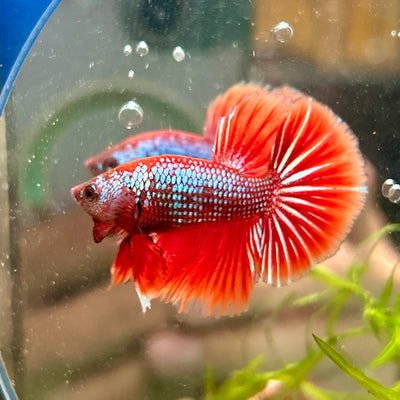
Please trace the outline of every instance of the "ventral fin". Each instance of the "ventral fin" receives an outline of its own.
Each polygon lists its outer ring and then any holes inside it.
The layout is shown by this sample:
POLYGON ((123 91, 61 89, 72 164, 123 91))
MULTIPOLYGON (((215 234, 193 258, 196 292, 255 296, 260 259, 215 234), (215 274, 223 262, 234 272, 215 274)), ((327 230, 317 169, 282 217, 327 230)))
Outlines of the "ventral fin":
POLYGON ((282 120, 287 113, 289 108, 285 101, 282 101, 282 97, 276 93, 265 90, 254 91, 248 95, 227 114, 220 119, 216 137, 213 156, 213 160, 236 169, 247 176, 260 177, 265 177, 269 169, 270 153, 276 136, 277 130, 280 125, 282 120))
POLYGON ((99 221, 94 218, 93 219, 94 224, 93 229, 93 237, 95 242, 98 243, 102 241, 103 239, 111 234, 113 229, 113 225, 109 223, 99 221))
POLYGON ((154 238, 156 244, 162 248, 166 263, 166 273, 161 292, 162 299, 174 303, 180 303, 180 311, 185 310, 189 304, 199 302, 203 303, 203 313, 208 315, 212 313, 217 315, 242 312, 247 306, 253 285, 258 278, 260 261, 259 237, 255 237, 257 230, 257 220, 247 220, 238 222, 203 223, 194 227, 183 228, 175 231, 157 234, 154 238))
POLYGON ((246 84, 242 83, 233 86, 223 94, 218 96, 209 107, 207 113, 206 122, 204 128, 204 136, 205 140, 211 143, 214 143, 219 124, 219 120, 230 112, 233 108, 235 106, 241 102, 245 97, 254 92, 264 91, 265 89, 255 84, 246 84))
POLYGON ((118 253, 111 268, 112 280, 111 285, 113 286, 121 284, 129 280, 133 280, 144 312, 150 307, 150 300, 159 296, 160 291, 165 272, 165 262, 161 248, 148 236, 141 233, 136 235, 132 235, 126 238, 121 242, 118 253))

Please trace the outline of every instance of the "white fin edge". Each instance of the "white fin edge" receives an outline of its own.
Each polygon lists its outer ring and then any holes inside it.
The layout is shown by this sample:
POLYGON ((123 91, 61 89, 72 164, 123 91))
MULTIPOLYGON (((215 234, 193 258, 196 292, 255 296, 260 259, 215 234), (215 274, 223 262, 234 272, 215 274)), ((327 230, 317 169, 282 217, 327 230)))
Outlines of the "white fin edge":
POLYGON ((147 309, 151 309, 151 298, 146 296, 143 294, 141 292, 138 288, 137 285, 135 285, 136 291, 139 298, 143 314, 144 313, 146 313, 147 309))

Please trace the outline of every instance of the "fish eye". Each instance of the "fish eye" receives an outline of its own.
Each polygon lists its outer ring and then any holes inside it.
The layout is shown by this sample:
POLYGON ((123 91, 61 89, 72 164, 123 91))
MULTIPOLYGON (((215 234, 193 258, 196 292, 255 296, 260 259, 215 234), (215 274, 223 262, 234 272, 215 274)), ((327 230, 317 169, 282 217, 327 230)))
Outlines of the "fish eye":
POLYGON ((92 202, 97 199, 99 195, 97 189, 96 185, 92 184, 89 185, 83 190, 82 197, 89 202, 92 202))
POLYGON ((113 169, 118 166, 118 162, 114 157, 110 157, 106 159, 105 159, 103 163, 103 171, 105 172, 109 170, 113 169))

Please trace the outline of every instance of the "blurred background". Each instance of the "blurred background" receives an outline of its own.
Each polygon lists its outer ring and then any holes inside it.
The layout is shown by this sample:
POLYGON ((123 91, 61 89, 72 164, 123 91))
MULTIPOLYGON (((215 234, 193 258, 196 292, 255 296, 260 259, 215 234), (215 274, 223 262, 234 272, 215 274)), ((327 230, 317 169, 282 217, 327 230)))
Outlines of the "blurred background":
MULTIPOLYGON (((312 293, 320 287, 308 277, 280 290, 259 282, 254 292, 248 312, 233 318, 203 318, 196 313, 178 314, 175 307, 154 300, 150 311, 143 315, 132 283, 108 291, 110 266, 118 248, 111 239, 97 245, 92 242, 92 221, 70 198, 70 188, 90 177, 82 161, 130 135, 154 129, 181 129, 201 134, 207 106, 216 96, 238 81, 254 81, 275 86, 288 83, 329 105, 355 131, 368 164, 369 200, 349 239, 327 264, 341 274, 352 260, 359 242, 389 221, 396 222, 400 216, 399 206, 381 195, 381 183, 388 178, 399 179, 400 69, 400 4, 399 0, 130 0, 63 0, 47 23, 29 53, 18 76, 0 122, 0 195, 1 199, 0 340, 2 352, 21 399, 157 399, 202 398, 205 366, 213 366, 217 379, 224 379, 233 369, 242 367, 259 354, 264 354, 266 371, 298 359, 305 351, 305 325, 314 309, 286 308, 272 324, 271 315, 293 292, 298 296, 312 293), (118 116, 122 106, 133 99, 143 111, 141 122, 131 121, 132 129, 118 116)), ((383 284, 398 258, 396 239, 382 242, 375 250, 366 284, 372 292, 383 284)), ((328 362, 321 364, 312 379, 323 387, 353 388, 355 384, 328 362)), ((378 349, 359 340, 351 343, 353 356, 368 360, 378 349)), ((386 384, 392 383, 399 371, 388 368, 373 373, 386 384)), ((348 326, 358 311, 357 304, 350 304, 341 324, 348 326)), ((317 319, 312 332, 323 329, 317 319)))

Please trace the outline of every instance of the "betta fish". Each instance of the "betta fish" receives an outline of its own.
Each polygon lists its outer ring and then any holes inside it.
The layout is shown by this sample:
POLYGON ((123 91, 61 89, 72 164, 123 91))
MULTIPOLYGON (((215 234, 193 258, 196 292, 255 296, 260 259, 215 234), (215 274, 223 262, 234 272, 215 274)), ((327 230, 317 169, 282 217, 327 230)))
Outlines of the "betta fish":
POLYGON ((208 141, 202 136, 192 133, 170 129, 172 130, 159 130, 147 132, 132 136, 94 156, 89 158, 85 162, 85 166, 95 175, 105 172, 131 160, 164 154, 185 155, 193 157, 211 160, 211 157, 213 145, 212 141, 208 141))
POLYGON ((96 243, 109 236, 116 236, 120 241, 119 250, 111 268, 112 286, 133 280, 143 311, 150 307, 150 301, 156 298, 179 305, 180 312, 194 303, 202 303, 204 315, 238 313, 246 309, 253 286, 259 279, 276 286, 288 284, 307 273, 314 265, 334 253, 349 231, 365 200, 366 182, 363 161, 356 138, 347 125, 328 108, 313 98, 287 87, 273 90, 252 85, 237 85, 216 100, 208 113, 205 131, 215 136, 211 160, 181 155, 159 155, 129 161, 71 189, 72 196, 94 220, 93 235, 96 243))
POLYGON ((208 110, 203 136, 196 134, 172 129, 151 131, 132 136, 94 156, 85 161, 85 165, 94 176, 114 168, 123 163, 136 159, 165 154, 183 155, 210 160, 211 160, 213 147, 219 118, 224 116, 232 105, 233 107, 245 94, 261 89, 255 85, 249 84, 235 85, 222 96, 217 97, 208 110))

